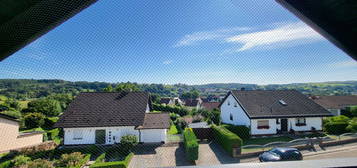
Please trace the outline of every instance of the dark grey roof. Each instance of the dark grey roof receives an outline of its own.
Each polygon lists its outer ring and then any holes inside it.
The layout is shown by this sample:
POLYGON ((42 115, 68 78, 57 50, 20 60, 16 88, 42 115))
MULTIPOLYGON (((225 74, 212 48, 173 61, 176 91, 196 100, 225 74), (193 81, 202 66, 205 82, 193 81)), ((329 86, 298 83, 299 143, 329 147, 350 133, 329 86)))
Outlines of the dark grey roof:
POLYGON ((58 127, 68 128, 79 127, 96 127, 119 126, 139 126, 143 124, 148 103, 151 104, 150 101, 149 94, 144 92, 133 92, 125 93, 127 92, 101 93, 81 93, 77 96, 57 122, 55 126, 58 127))
POLYGON ((185 106, 192 107, 196 107, 200 102, 200 100, 196 99, 184 99, 185 105, 185 106))
POLYGON ((233 91, 231 92, 236 99, 249 117, 252 118, 267 118, 290 117, 310 117, 331 116, 331 113, 301 93, 295 90, 276 90, 272 91, 258 90, 253 91, 233 91), (287 104, 285 105, 279 102, 281 100, 287 104))
POLYGON ((357 96, 349 95, 351 96, 314 96, 310 98, 320 105, 327 109, 342 109, 347 107, 348 106, 357 105, 357 96))
POLYGON ((169 104, 169 103, 171 99, 172 98, 161 98, 160 100, 160 104, 169 104))
POLYGON ((168 129, 170 126, 170 117, 168 113, 146 113, 145 116, 144 123, 143 125, 138 127, 138 129, 168 129))
POLYGON ((17 118, 12 116, 1 113, 0 114, 0 118, 1 118, 14 121, 17 122, 19 122, 17 118))

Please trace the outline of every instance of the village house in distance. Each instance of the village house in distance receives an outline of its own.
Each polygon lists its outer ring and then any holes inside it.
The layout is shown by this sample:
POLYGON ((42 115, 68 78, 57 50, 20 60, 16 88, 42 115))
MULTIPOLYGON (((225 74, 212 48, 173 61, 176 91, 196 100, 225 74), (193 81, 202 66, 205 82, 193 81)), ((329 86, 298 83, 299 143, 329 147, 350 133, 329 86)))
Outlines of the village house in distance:
POLYGON ((318 131, 322 130, 322 121, 323 117, 333 116, 332 114, 321 106, 301 93, 295 90, 274 90, 270 91, 264 90, 253 90, 249 91, 245 90, 236 91, 230 91, 220 104, 221 116, 222 122, 224 123, 236 125, 244 125, 250 128, 251 135, 268 135, 291 132, 292 131, 318 131))
POLYGON ((15 118, 14 117, 3 114, 0 113, 0 153, 7 152, 11 150, 19 149, 21 148, 28 147, 40 144, 43 142, 43 132, 36 131, 32 132, 24 133, 19 133, 19 121, 15 118))
POLYGON ((353 95, 348 95, 350 96, 311 96, 310 98, 320 105, 322 106, 336 116, 340 115, 345 111, 348 106, 356 106, 357 104, 357 96, 353 95))
POLYGON ((64 145, 83 144, 112 144, 119 143, 122 136, 129 135, 133 135, 137 136, 139 142, 161 142, 166 143, 166 132, 170 125, 169 120, 169 114, 165 113, 150 113, 151 107, 151 101, 149 93, 143 92, 90 92, 86 93, 80 93, 74 100, 55 125, 57 127, 63 128, 64 132, 64 145))

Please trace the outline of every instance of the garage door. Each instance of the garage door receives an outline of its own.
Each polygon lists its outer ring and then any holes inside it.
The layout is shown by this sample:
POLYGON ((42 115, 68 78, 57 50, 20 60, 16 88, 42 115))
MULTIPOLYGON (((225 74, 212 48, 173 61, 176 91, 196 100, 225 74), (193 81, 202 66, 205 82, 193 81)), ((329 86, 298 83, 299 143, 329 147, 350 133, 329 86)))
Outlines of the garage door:
POLYGON ((141 131, 141 142, 149 143, 156 142, 166 142, 166 129, 144 129, 142 130, 141 131))

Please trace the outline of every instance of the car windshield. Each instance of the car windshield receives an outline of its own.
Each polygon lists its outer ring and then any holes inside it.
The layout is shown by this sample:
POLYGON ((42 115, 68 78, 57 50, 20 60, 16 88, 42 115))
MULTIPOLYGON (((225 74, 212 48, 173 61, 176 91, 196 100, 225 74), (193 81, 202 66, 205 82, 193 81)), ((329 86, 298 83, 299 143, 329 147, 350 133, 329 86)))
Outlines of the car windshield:
POLYGON ((281 156, 283 153, 283 152, 278 149, 274 149, 270 151, 271 153, 276 154, 281 156))

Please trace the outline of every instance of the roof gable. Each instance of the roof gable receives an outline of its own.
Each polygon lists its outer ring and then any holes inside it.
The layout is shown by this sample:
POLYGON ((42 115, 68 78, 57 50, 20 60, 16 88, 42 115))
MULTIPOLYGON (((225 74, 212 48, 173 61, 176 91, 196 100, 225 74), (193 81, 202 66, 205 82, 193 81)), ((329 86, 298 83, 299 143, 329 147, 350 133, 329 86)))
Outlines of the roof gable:
POLYGON ((58 127, 70 128, 73 127, 95 127, 118 126, 138 126, 143 124, 148 103, 150 104, 149 94, 144 92, 115 92, 109 93, 99 92, 93 92, 91 93, 80 93, 70 105, 58 121, 55 126, 58 127))
POLYGON ((247 114, 249 118, 266 118, 289 117, 308 117, 327 116, 331 116, 331 113, 326 110, 322 107, 314 102, 304 95, 299 92, 295 90, 276 90, 272 91, 260 90, 256 90, 254 91, 231 91, 232 94, 237 100, 247 114))

